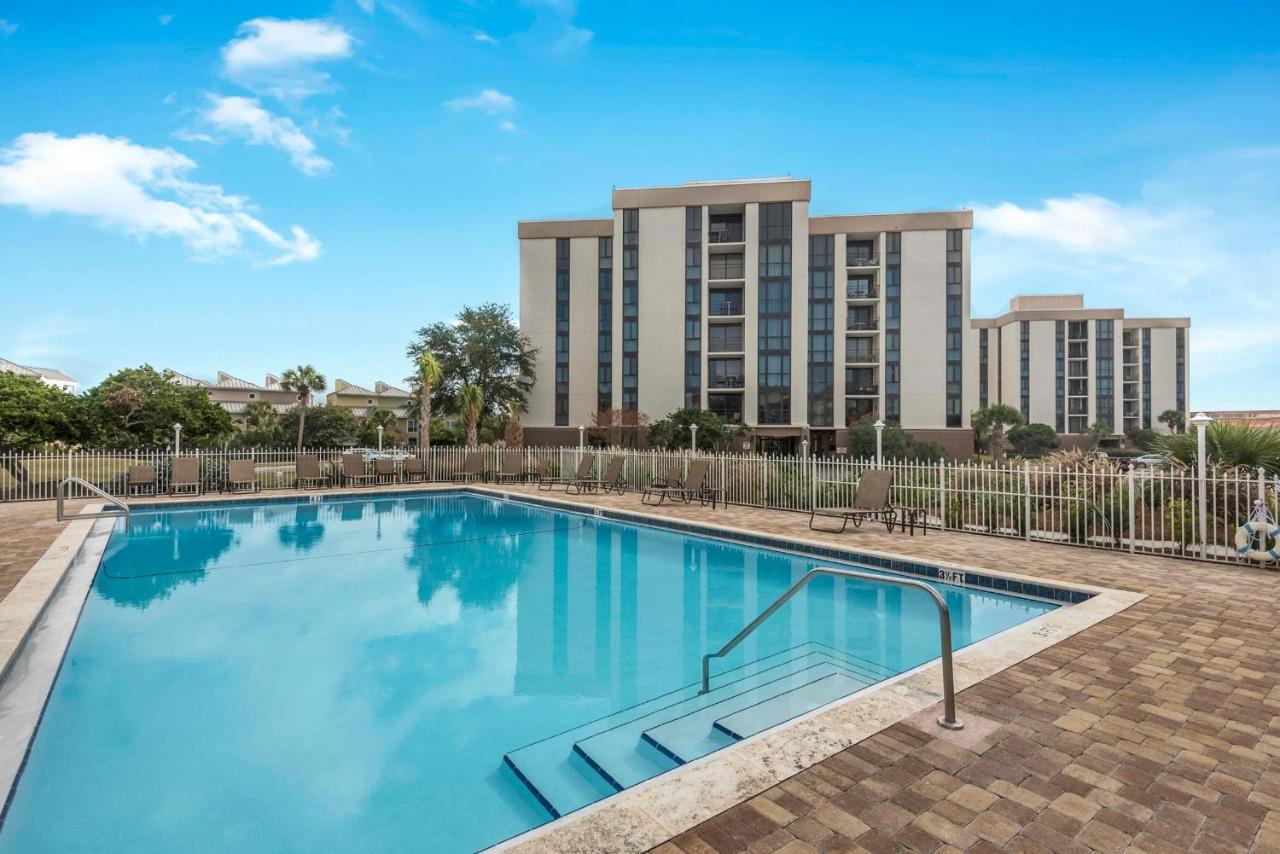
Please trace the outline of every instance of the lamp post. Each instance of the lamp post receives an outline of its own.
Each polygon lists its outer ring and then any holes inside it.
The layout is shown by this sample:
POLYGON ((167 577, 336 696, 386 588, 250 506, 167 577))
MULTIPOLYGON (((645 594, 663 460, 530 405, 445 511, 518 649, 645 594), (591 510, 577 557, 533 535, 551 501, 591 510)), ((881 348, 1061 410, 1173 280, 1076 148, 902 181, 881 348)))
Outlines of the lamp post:
POLYGON ((173 424, 174 436, 174 452, 176 456, 181 453, 181 435, 182 425, 178 423, 173 424))
POLYGON ((380 453, 383 449, 383 437, 384 429, 383 425, 377 425, 378 446, 378 450, 380 453))
POLYGON ((878 466, 883 464, 883 431, 886 425, 882 420, 878 419, 872 424, 876 432, 876 461, 878 466))
POLYGON ((584 451, 585 445, 585 426, 580 424, 578 428, 579 434, 579 449, 580 453, 584 451))
POLYGON ((697 435, 698 425, 696 424, 690 424, 691 438, 691 445, 690 447, 691 451, 696 453, 697 445, 697 435))
POLYGON ((1213 419, 1203 412, 1199 412, 1190 419, 1197 432, 1197 481, 1198 503, 1198 529, 1200 544, 1200 555, 1202 559, 1207 558, 1207 499, 1206 476, 1207 461, 1206 444, 1206 429, 1213 419))

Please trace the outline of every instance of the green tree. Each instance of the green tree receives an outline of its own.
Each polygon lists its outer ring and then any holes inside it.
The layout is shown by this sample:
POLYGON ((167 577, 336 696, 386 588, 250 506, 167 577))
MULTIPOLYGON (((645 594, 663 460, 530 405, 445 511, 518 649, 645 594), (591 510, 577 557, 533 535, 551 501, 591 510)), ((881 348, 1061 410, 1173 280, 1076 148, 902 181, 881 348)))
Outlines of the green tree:
POLYGON ((458 405, 466 430, 466 447, 474 448, 478 446, 478 439, 477 426, 485 408, 485 401, 483 391, 479 385, 470 384, 462 387, 458 395, 458 405))
POLYGON ((246 428, 268 428, 276 426, 279 420, 278 414, 269 402, 262 400, 253 400, 248 403, 243 412, 243 422, 246 428))
MULTIPOLYGON (((854 423, 849 429, 850 454, 856 458, 873 458, 876 453, 876 433, 873 423, 864 419, 854 423)), ((883 428, 882 441, 883 456, 887 459, 904 458, 907 454, 910 443, 909 437, 897 424, 889 423, 883 428)))
POLYGON ((1131 427, 1125 430, 1125 436, 1133 446, 1145 451, 1150 451, 1159 435, 1153 430, 1147 428, 1135 427, 1131 427))
MULTIPOLYGON (((1211 465, 1230 466, 1262 467, 1269 475, 1280 475, 1280 427, 1261 428, 1248 425, 1213 422, 1206 429, 1206 458, 1211 465)), ((1197 440, 1195 434, 1182 433, 1161 435, 1153 445, 1155 451, 1182 465, 1195 466, 1197 459, 1197 440)))
POLYGON ((298 392, 298 402, 297 450, 302 450, 307 412, 310 405, 312 394, 324 391, 326 384, 326 378, 315 370, 309 363, 285 370, 281 377, 280 384, 283 389, 298 392))
POLYGON ((361 420, 350 408, 338 406, 318 406, 310 409, 304 421, 302 407, 296 407, 282 417, 280 425, 285 436, 302 432, 302 446, 313 447, 341 447, 355 444, 361 425, 361 420))
POLYGON ((1092 438, 1093 448, 1096 449, 1100 446, 1103 439, 1111 435, 1113 431, 1111 424, 1104 422, 1094 422, 1087 427, 1085 434, 1092 438))
POLYGON ((691 438, 690 426, 697 425, 697 440, 699 448, 714 448, 727 441, 744 434, 746 430, 740 425, 730 424, 711 411, 695 408, 685 408, 674 411, 648 427, 648 441, 653 446, 670 450, 689 448, 691 438))
POLYGON ((371 447, 376 447, 378 443, 377 429, 380 425, 383 429, 382 441, 384 446, 392 446, 400 444, 404 438, 397 428, 397 418, 393 412, 383 409, 375 409, 361 420, 356 442, 371 447))
POLYGON ((430 352, 438 360, 443 376, 435 395, 446 411, 462 414, 459 399, 463 386, 472 385, 480 388, 485 407, 481 414, 499 417, 513 407, 522 412, 526 411, 525 397, 534 385, 537 351, 520 331, 513 319, 510 306, 488 303, 480 306, 464 308, 453 322, 441 321, 422 328, 406 351, 415 365, 423 353, 430 352))
POLYGON ((1020 411, 1006 404, 994 404, 971 413, 971 424, 977 440, 981 443, 983 450, 991 455, 996 463, 1004 462, 1007 444, 1005 432, 1007 427, 1015 427, 1024 423, 1024 419, 1020 411))
POLYGON ((1030 456, 1039 456, 1059 447, 1060 442, 1057 433, 1052 426, 1042 423, 1018 424, 1009 430, 1007 436, 1010 444, 1017 453, 1030 456))
POLYGON ((10 450, 35 450, 50 442, 72 443, 80 440, 83 430, 83 406, 81 400, 65 391, 47 385, 36 378, 0 372, 0 448, 10 450))
POLYGON ((1166 425, 1172 433, 1182 434, 1185 430, 1185 413, 1175 409, 1167 409, 1158 416, 1158 421, 1166 425))
POLYGON ((431 444, 432 395, 443 379, 443 371, 439 361, 429 350, 423 350, 418 355, 416 362, 416 373, 409 381, 417 388, 418 398, 419 437, 422 448, 429 449, 431 444))
POLYGON ((178 385, 169 377, 148 365, 116 371, 87 393, 84 399, 89 427, 85 442, 102 447, 115 448, 164 446, 172 441, 174 423, 182 424, 182 438, 191 448, 223 443, 235 433, 234 423, 226 410, 211 401, 203 388, 178 385))

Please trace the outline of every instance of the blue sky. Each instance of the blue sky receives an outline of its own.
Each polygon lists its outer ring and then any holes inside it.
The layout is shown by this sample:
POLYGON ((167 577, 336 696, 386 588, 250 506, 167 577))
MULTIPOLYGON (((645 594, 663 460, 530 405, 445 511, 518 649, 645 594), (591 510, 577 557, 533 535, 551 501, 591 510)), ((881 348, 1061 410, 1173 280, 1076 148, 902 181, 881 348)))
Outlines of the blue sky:
POLYGON ((409 370, 402 352, 414 329, 482 300, 516 301, 518 278, 516 219, 607 215, 610 187, 785 174, 814 179, 813 213, 842 213, 974 207, 974 313, 997 314, 1014 293, 1083 290, 1089 305, 1192 317, 1193 408, 1277 407, 1274 374, 1280 358, 1280 9, 1275 3, 975 4, 574 3, 570 0, 515 3, 345 0, 335 3, 88 3, 0 2, 0 357, 65 369, 90 384, 116 368, 146 362, 209 378, 219 369, 251 379, 309 361, 332 379, 399 381, 409 370))

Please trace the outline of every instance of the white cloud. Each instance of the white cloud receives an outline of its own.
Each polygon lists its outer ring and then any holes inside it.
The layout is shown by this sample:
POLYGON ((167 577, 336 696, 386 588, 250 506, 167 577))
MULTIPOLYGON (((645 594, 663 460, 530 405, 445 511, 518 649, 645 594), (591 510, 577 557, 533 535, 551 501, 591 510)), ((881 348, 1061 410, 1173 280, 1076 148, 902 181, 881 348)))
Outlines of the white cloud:
POLYGON ((317 153, 315 144, 290 118, 276 115, 264 108, 258 99, 240 96, 209 95, 210 106, 201 114, 204 121, 220 131, 243 138, 253 145, 266 145, 286 152, 297 169, 307 175, 316 175, 329 172, 334 164, 317 153))
POLYGON ((478 31, 473 34, 473 40, 490 45, 497 45, 498 41, 495 37, 483 31, 478 31))
POLYGON ((163 14, 158 17, 158 21, 161 26, 168 26, 174 19, 174 14, 163 14))
POLYGON ((367 14, 372 14, 375 10, 375 0, 357 0, 359 7, 367 14))
POLYGON ((281 20, 269 18, 258 18, 241 23, 236 36, 222 50, 224 76, 250 89, 280 98, 300 99, 331 88, 329 74, 314 67, 316 64, 349 58, 352 54, 353 37, 338 24, 321 20, 281 20))
POLYGON ((301 228, 293 225, 288 236, 282 235, 251 215, 248 199, 227 194, 217 185, 194 183, 185 178, 198 164, 174 150, 144 147, 126 139, 88 133, 66 138, 52 133, 30 133, 19 136, 9 148, 0 150, 0 204, 23 208, 35 215, 65 214, 90 218, 102 227, 121 230, 139 237, 155 236, 180 238, 200 259, 243 254, 269 266, 316 259, 321 245, 301 228), (271 256, 264 258, 263 249, 271 249, 271 256))
POLYGON ((561 56, 570 56, 575 55, 585 49, 594 37, 593 31, 571 25, 566 24, 561 34, 551 42, 549 49, 554 54, 561 56))
POLYGON ((523 5, 535 9, 535 23, 520 39, 529 49, 555 61, 567 61, 577 57, 594 39, 594 31, 575 25, 574 20, 577 13, 576 0, 524 0, 523 5))
POLYGON ((0 17, 0 36, 6 37, 6 38, 14 34, 18 29, 18 25, 0 17))
POLYGON ((982 229, 1006 237, 1044 241, 1087 253, 1124 253, 1161 239, 1171 231, 1183 228, 1194 214, 1188 210, 1152 211, 1140 205, 1126 206, 1096 195, 1079 194, 1065 198, 1048 199, 1037 209, 1023 207, 1007 202, 991 207, 980 207, 974 212, 982 229))
POLYGON ((453 111, 477 110, 489 115, 498 115, 512 112, 516 107, 516 102, 514 98, 495 89, 485 89, 474 96, 454 99, 447 102, 443 105, 453 111))
POLYGON ((517 128, 516 124, 510 120, 504 120, 499 123, 500 129, 506 132, 515 132, 517 128))

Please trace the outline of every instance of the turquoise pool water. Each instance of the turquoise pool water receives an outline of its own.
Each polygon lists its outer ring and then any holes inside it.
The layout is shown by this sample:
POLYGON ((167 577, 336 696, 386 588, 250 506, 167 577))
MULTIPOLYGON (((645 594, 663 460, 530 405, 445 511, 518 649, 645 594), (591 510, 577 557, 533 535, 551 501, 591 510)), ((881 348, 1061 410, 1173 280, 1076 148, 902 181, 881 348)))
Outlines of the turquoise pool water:
MULTIPOLYGON (((2 852, 335 851, 475 851, 612 791, 587 765, 615 750, 609 778, 621 786, 675 763, 664 751, 710 749, 750 722, 735 707, 635 722, 632 734, 589 723, 607 715, 632 721, 687 700, 703 654, 724 642, 804 572, 822 560, 461 493, 136 512, 128 528, 117 522, 0 831, 2 852), (703 731, 670 732, 700 717, 719 722, 705 748, 703 731), (546 797, 535 795, 504 756, 540 779, 546 797), (574 727, 573 745, 540 740, 574 727)), ((936 611, 922 592, 826 577, 811 584, 716 669, 718 690, 766 695, 797 684, 836 691, 904 671, 938 655, 936 611)), ((951 609, 958 648, 1054 608, 1047 602, 941 585, 951 609)))

